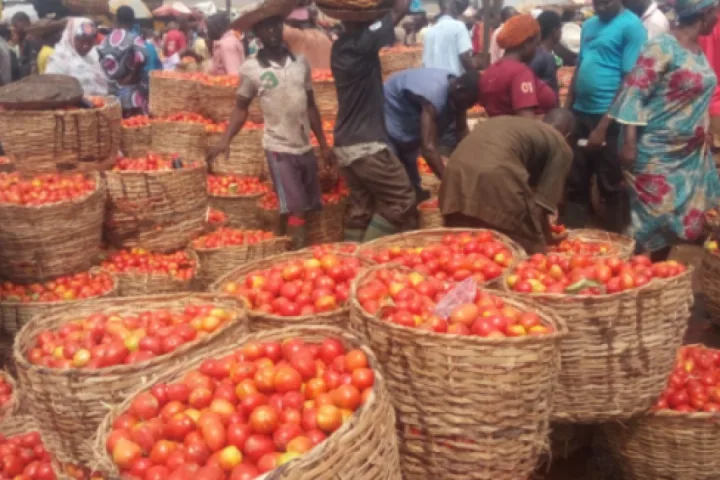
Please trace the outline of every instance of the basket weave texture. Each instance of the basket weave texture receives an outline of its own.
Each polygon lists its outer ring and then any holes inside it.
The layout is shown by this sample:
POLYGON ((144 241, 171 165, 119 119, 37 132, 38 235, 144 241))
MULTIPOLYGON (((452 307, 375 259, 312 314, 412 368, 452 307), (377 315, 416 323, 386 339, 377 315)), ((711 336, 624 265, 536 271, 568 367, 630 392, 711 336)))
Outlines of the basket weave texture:
POLYGON ((126 400, 128 394, 149 383, 159 374, 171 367, 189 359, 200 359, 222 346, 233 345, 236 340, 247 333, 247 318, 243 310, 232 297, 208 294, 177 294, 126 298, 97 301, 71 310, 36 317, 19 332, 16 338, 13 354, 30 413, 34 416, 43 420, 40 429, 49 449, 63 462, 91 465, 93 458, 91 439, 110 408, 126 400), (193 303, 209 303, 220 305, 234 313, 235 319, 211 334, 180 347, 174 352, 135 364, 121 365, 94 370, 72 369, 53 369, 30 364, 26 357, 40 331, 58 328, 68 321, 100 311, 122 314, 137 314, 144 311, 159 309, 176 310, 193 303))
POLYGON ((419 223, 420 229, 437 229, 443 227, 443 217, 441 213, 439 208, 433 209, 419 209, 419 223))
POLYGON ((224 121, 228 121, 236 103, 236 95, 237 87, 231 86, 202 84, 198 86, 200 98, 199 106, 202 114, 216 122, 224 121))
MULTIPOLYGON (((194 279, 182 280, 173 278, 167 275, 138 273, 132 272, 113 272, 113 274, 118 280, 118 295, 122 297, 169 293, 177 293, 190 290, 194 279)), ((198 257, 193 250, 188 249, 187 252, 189 258, 194 262, 196 275, 200 266, 198 257)))
POLYGON ((15 282, 38 282, 65 275, 88 270, 91 266, 92 259, 99 253, 101 241, 106 192, 103 182, 97 173, 92 173, 96 186, 95 190, 80 198, 52 204, 37 206, 29 206, 9 204, 0 204, 0 274, 3 278, 15 282))
POLYGON ((200 83, 180 78, 169 78, 156 74, 151 74, 149 84, 149 109, 153 116, 158 117, 162 117, 181 112, 199 112, 200 101, 198 92, 200 83))
POLYGON ((716 325, 720 325, 720 256, 705 250, 703 252, 701 272, 701 286, 705 299, 705 307, 711 322, 716 325))
POLYGON ((318 81, 320 80, 313 81, 314 98, 323 119, 335 118, 338 110, 337 94, 334 80, 328 80, 318 81))
MULTIPOLYGON (((307 216, 307 240, 310 245, 314 245, 343 242, 344 234, 344 218, 347 205, 347 201, 343 200, 337 203, 323 205, 322 211, 309 212, 307 216)), ((277 232, 281 230, 280 227, 281 216, 277 210, 269 210, 258 206, 257 214, 263 229, 270 231, 277 232)))
MULTIPOLYGON (((233 174, 247 176, 259 176, 265 171, 265 153, 262 145, 263 129, 245 129, 238 133, 231 141, 227 155, 220 155, 216 158, 212 168, 214 174, 233 174)), ((207 135, 207 147, 212 147, 218 142, 222 134, 218 133, 211 133, 207 135)))
MULTIPOLYGON (((340 428, 319 445, 303 456, 273 470, 262 478, 270 480, 336 480, 342 478, 357 480, 401 480, 396 437, 394 429, 395 415, 389 399, 384 377, 379 364, 372 351, 362 344, 358 338, 340 329, 323 326, 294 326, 250 335, 236 340, 234 345, 217 348, 207 354, 217 358, 233 353, 242 345, 249 342, 280 342, 289 338, 299 338, 307 342, 319 342, 329 337, 337 338, 348 348, 361 348, 367 356, 370 367, 374 370, 375 380, 373 391, 365 404, 340 428)), ((111 430, 113 419, 129 408, 133 395, 107 415, 98 428, 95 443, 96 458, 102 469, 110 472, 113 478, 119 478, 119 474, 105 448, 107 438, 111 430)), ((180 380, 186 372, 198 368, 205 358, 196 357, 187 359, 168 369, 152 383, 168 383, 180 380)))
POLYGON ((555 382, 560 365, 558 344, 567 333, 566 324, 549 309, 535 309, 511 294, 497 293, 508 305, 537 312, 545 323, 553 326, 556 331, 545 336, 492 339, 448 334, 438 334, 394 325, 364 311, 354 294, 383 265, 362 272, 354 281, 351 304, 350 331, 367 339, 369 347, 375 352, 384 369, 391 398, 396 409, 402 468, 405 480, 440 478, 451 480, 515 480, 528 478, 535 468, 540 457, 548 448, 549 419, 555 382))
POLYGON ((207 141, 204 125, 197 123, 170 121, 156 121, 151 126, 151 150, 156 153, 173 154, 179 154, 184 160, 193 161, 203 161, 205 157, 207 149, 207 141))
POLYGON ((144 157, 151 150, 152 140, 152 126, 150 125, 134 127, 131 128, 122 127, 121 134, 120 149, 125 157, 134 158, 144 157))
MULTIPOLYGON (((322 312, 311 315, 289 317, 270 314, 260 311, 248 310, 251 332, 259 332, 275 328, 302 325, 321 325, 347 328, 349 317, 349 306, 347 303, 337 310, 328 312, 322 312)), ((209 292, 223 292, 224 285, 229 282, 242 283, 247 275, 254 271, 268 269, 275 265, 293 260, 304 260, 314 258, 312 251, 302 250, 277 255, 240 266, 217 280, 208 288, 209 292)), ((361 259, 362 264, 367 267, 373 265, 370 261, 361 259)), ((353 257, 354 255, 335 253, 339 257, 353 257)))
POLYGON ((262 227, 262 222, 259 216, 260 211, 258 205, 258 200, 265 194, 260 193, 244 196, 229 196, 209 195, 209 206, 214 209, 224 212, 228 218, 228 225, 235 228, 250 229, 258 229, 262 227))
POLYGON ((173 170, 148 172, 116 171, 106 173, 106 178, 108 193, 108 210, 105 222, 105 231, 107 239, 116 247, 142 247, 155 251, 170 251, 184 248, 190 240, 203 231, 208 205, 206 186, 206 174, 204 163, 173 170))
POLYGON ((581 240, 587 242, 603 242, 611 245, 611 251, 604 255, 593 255, 593 258, 606 258, 613 257, 628 258, 634 254, 636 244, 635 240, 629 237, 606 231, 594 229, 574 229, 568 231, 567 240, 581 240))
POLYGON ((389 51, 385 53, 381 53, 380 57, 382 68, 382 74, 385 77, 397 72, 408 69, 422 67, 422 56, 423 52, 422 48, 410 48, 399 51, 389 51))
POLYGON ((430 173, 431 174, 425 174, 421 175, 421 184, 423 188, 430 191, 432 195, 437 196, 439 193, 441 182, 434 174, 430 173))
POLYGON ((58 110, 8 110, 0 111, 0 135, 5 153, 13 158, 18 170, 36 173, 42 171, 53 172, 57 170, 105 170, 113 165, 119 148, 121 133, 121 107, 116 99, 106 98, 104 107, 88 109, 58 110))
POLYGON ((569 334, 561 344, 562 366, 553 408, 553 420, 565 422, 596 423, 630 418, 647 410, 662 392, 675 360, 675 353, 680 346, 686 330, 693 301, 691 268, 680 276, 666 279, 656 279, 639 288, 608 295, 533 294, 524 297, 527 302, 553 310, 571 326, 569 334))
POLYGON ((198 248, 194 250, 200 263, 200 267, 197 277, 198 282, 202 288, 207 288, 214 282, 234 269, 248 263, 263 259, 286 252, 290 246, 290 239, 286 237, 277 237, 253 244, 215 248, 198 248))

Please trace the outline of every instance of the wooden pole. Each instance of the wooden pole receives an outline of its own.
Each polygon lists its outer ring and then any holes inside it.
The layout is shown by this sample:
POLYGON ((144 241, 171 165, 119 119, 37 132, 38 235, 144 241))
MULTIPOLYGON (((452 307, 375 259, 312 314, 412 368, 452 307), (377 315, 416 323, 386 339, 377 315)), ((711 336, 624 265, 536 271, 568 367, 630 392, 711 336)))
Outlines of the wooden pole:
POLYGON ((491 24, 490 26, 491 16, 491 6, 492 8, 491 0, 482 0, 483 16, 483 33, 482 31, 483 39, 483 53, 487 55, 489 52, 491 24))

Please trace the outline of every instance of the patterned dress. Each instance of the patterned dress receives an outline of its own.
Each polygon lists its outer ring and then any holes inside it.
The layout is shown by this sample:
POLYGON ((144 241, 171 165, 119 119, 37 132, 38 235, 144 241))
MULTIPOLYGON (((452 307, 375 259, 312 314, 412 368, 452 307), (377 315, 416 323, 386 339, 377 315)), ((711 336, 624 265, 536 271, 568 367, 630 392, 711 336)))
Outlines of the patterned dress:
POLYGON ((632 221, 628 233, 636 239, 639 249, 655 251, 674 244, 679 240, 696 240, 703 232, 703 211, 714 205, 720 193, 720 182, 706 140, 709 124, 708 107, 717 83, 716 76, 702 52, 694 53, 682 47, 671 34, 663 34, 647 44, 634 69, 627 78, 624 88, 608 114, 620 123, 638 126, 637 159, 625 172, 625 180, 629 187, 632 221))
POLYGON ((148 85, 141 77, 148 58, 148 52, 143 38, 131 32, 117 28, 108 35, 98 49, 101 59, 100 63, 111 82, 111 93, 118 97, 124 112, 133 112, 139 110, 147 114, 147 103, 148 85))

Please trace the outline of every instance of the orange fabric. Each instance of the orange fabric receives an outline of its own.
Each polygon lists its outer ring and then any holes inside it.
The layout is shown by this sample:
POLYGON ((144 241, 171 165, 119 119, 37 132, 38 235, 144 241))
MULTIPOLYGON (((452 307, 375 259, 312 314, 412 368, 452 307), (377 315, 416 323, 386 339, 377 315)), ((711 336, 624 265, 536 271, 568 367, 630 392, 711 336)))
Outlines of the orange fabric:
POLYGON ((540 34, 540 28, 539 24, 532 15, 518 15, 508 20, 503 26, 497 37, 498 46, 503 49, 515 48, 523 44, 528 40, 540 34))

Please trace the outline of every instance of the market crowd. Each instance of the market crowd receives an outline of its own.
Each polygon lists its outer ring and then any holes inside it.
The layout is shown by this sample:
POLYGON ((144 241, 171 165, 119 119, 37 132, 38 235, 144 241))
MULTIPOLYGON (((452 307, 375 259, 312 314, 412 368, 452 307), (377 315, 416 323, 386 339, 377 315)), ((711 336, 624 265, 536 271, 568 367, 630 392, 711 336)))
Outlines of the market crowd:
POLYGON ((257 97, 265 119, 264 148, 287 232, 297 247, 304 245, 307 213, 321 208, 318 171, 341 172, 350 191, 344 238, 361 242, 418 226, 417 205, 430 197, 417 167, 420 155, 440 181, 439 204, 446 226, 493 228, 510 236, 531 252, 540 252, 557 239, 552 232, 552 221, 577 229, 591 224, 635 238, 639 249, 661 260, 675 243, 698 240, 702 232, 704 212, 717 204, 720 182, 712 157, 714 132, 720 135, 720 106, 716 74, 720 66, 720 32, 716 0, 675 0, 666 13, 652 0, 593 0, 592 11, 535 9, 525 15, 508 6, 493 16, 468 8, 467 0, 439 0, 440 14, 429 19, 418 2, 395 0, 389 13, 373 21, 327 23, 318 19, 316 8, 289 1, 270 1, 232 21, 224 12, 205 18, 183 15, 161 32, 140 28, 130 7, 118 8, 112 29, 103 30, 87 17, 32 23, 25 14, 16 14, 9 25, 0 24, 0 86, 32 74, 62 74, 76 77, 88 95, 117 95, 127 116, 147 113, 148 80, 151 70, 183 68, 188 58, 212 75, 240 75, 237 100, 225 135, 207 154, 210 167, 246 122, 250 103, 257 97), (326 139, 312 89, 311 71, 330 68, 335 81, 338 102, 333 145, 326 139), (382 78, 380 49, 400 43, 424 49, 422 66, 382 78), (480 105, 488 118, 470 131, 466 111, 480 105), (575 68, 565 95, 557 74, 562 66, 575 68), (594 183, 599 191, 603 214, 598 216, 591 197, 594 183), (310 144, 310 130, 318 139, 322 158, 316 159, 310 144))

